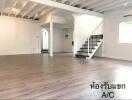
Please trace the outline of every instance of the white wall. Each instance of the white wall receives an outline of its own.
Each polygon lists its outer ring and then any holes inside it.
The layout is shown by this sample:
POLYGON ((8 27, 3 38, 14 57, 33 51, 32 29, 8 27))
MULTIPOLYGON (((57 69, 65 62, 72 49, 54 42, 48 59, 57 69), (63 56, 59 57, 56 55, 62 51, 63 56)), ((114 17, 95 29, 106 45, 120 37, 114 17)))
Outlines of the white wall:
POLYGON ((63 30, 58 28, 54 28, 53 31, 53 50, 54 54, 56 52, 63 52, 63 30))
POLYGON ((40 19, 39 23, 42 25, 49 24, 50 23, 52 18, 53 18, 52 14, 48 14, 45 16, 41 19, 40 19))
MULTIPOLYGON (((72 43, 73 37, 72 39, 73 34, 73 30, 71 29, 58 28, 58 26, 56 27, 55 25, 57 24, 54 25, 53 34, 53 52, 55 53, 64 52, 71 53, 72 51, 72 43), (67 38, 64 38, 64 34, 67 33, 68 33, 69 37, 70 38, 65 39, 67 38)), ((49 27, 45 27, 48 31, 49 31, 49 27)))
POLYGON ((54 16, 53 17, 53 22, 56 23, 64 24, 68 24, 65 18, 66 17, 54 16))
POLYGON ((0 16, 0 55, 8 55, 23 54, 40 53, 41 49, 40 44, 40 34, 41 30, 39 24, 36 23, 31 21, 18 18, 8 17, 4 16, 0 16))
POLYGON ((88 15, 75 15, 74 18, 74 36, 73 34, 74 42, 74 54, 76 54, 76 53, 84 43, 86 41, 89 36, 99 24, 100 22, 101 24, 102 18, 88 15))
POLYGON ((63 29, 63 33, 64 32, 63 34, 67 34, 70 36, 68 38, 64 38, 64 35, 63 36, 63 52, 67 52, 72 53, 73 51, 72 43, 73 39, 73 29, 63 29))
POLYGON ((52 17, 53 19, 53 51, 54 53, 59 52, 70 52, 71 54, 72 50, 72 43, 73 37, 72 39, 73 35, 73 32, 71 28, 72 28, 72 25, 68 22, 66 18, 61 16, 54 16, 53 14, 53 16, 49 14, 50 15, 48 15, 39 22, 41 22, 41 26, 42 24, 49 32, 50 34, 49 26, 50 28, 49 24, 51 20, 52 17), (64 38, 64 34, 67 33, 69 34, 69 38, 67 39, 64 38))
POLYGON ((124 21, 123 15, 121 15, 125 13, 122 11, 118 11, 116 12, 110 12, 105 14, 104 23, 104 51, 103 53, 104 57, 107 57, 121 59, 128 60, 132 60, 132 44, 122 44, 118 42, 119 38, 119 23, 123 21, 124 21))
POLYGON ((54 27, 53 34, 53 50, 54 54, 56 52, 72 52, 72 34, 71 30, 67 29, 57 28, 54 27), (68 33, 69 37, 70 38, 64 38, 64 34, 67 33, 68 33))

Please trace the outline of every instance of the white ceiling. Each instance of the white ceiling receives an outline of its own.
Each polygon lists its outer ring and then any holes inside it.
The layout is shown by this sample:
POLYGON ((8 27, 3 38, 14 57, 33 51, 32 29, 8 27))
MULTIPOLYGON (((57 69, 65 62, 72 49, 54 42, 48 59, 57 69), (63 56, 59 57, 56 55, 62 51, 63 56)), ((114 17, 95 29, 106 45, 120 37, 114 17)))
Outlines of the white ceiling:
POLYGON ((20 17, 28 19, 32 19, 37 20, 40 18, 42 18, 46 14, 53 11, 54 10, 56 10, 52 7, 50 7, 43 5, 32 2, 31 2, 28 0, 0 0, 0 14, 2 15, 11 16, 20 17))
POLYGON ((54 1, 62 3, 76 7, 83 9, 94 11, 102 13, 117 9, 124 8, 132 9, 132 0, 51 0, 54 1))
MULTIPOLYGON (((64 16, 70 13, 66 12, 62 12, 59 10, 52 7, 47 6, 32 2, 29 0, 0 0, 0 15, 12 16, 25 18, 30 19, 36 20, 40 19, 46 15, 48 13, 55 12, 53 11, 58 10, 59 14, 57 15, 64 16)), ((50 0, 52 1, 61 3, 75 7, 82 9, 89 10, 101 13, 103 13, 117 9, 125 8, 126 9, 132 10, 132 0, 50 0)))

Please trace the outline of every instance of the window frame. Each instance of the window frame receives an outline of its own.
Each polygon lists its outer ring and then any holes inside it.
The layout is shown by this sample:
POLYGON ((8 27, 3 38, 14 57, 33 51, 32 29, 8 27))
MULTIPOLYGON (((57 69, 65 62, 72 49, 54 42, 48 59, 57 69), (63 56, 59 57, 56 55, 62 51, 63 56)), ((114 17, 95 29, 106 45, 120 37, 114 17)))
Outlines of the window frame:
POLYGON ((132 16, 124 18, 122 18, 124 19, 120 21, 118 27, 118 43, 121 44, 131 44, 132 46, 132 42, 121 42, 120 39, 120 24, 124 22, 132 21, 132 16))

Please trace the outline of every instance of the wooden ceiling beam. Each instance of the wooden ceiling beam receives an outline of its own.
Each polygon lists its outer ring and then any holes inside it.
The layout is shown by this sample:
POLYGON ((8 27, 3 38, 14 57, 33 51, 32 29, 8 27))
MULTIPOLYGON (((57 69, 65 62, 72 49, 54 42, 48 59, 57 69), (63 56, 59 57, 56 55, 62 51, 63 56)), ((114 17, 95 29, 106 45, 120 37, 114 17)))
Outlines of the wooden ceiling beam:
POLYGON ((98 0, 90 0, 92 1, 88 1, 82 4, 80 8, 87 7, 91 5, 96 3, 98 0))
POLYGON ((53 10, 55 8, 50 8, 52 7, 48 8, 42 12, 41 12, 39 17, 41 18, 46 14, 53 10))
POLYGON ((62 0, 61 4, 62 3, 64 3, 68 0, 62 0))
MULTIPOLYGON (((118 8, 123 7, 125 9, 127 5, 124 4, 127 2, 123 2, 123 3, 113 6, 109 7, 105 9, 100 10, 99 12, 104 12, 112 10, 118 8)), ((128 3, 128 4, 132 4, 132 1, 131 1, 129 2, 128 3)))
POLYGON ((96 12, 83 9, 82 9, 68 5, 57 2, 52 1, 48 0, 30 0, 30 1, 42 4, 48 6, 60 9, 68 11, 75 13, 82 14, 93 15, 94 16, 103 17, 103 14, 96 12))
POLYGON ((9 11, 8 16, 12 13, 12 9, 16 6, 19 1, 20 0, 14 0, 14 2, 11 8, 10 9, 10 13, 9 11))
POLYGON ((45 8, 47 7, 45 6, 41 6, 41 7, 31 13, 28 17, 29 18, 33 17, 34 15, 40 12, 45 8))
POLYGON ((99 4, 94 6, 95 10, 97 8, 99 8, 103 6, 107 5, 113 2, 113 0, 104 0, 104 2, 99 3, 99 4))
POLYGON ((26 0, 23 4, 20 10, 15 16, 18 16, 26 6, 28 3, 28 1, 26 0))
POLYGON ((91 5, 87 8, 89 9, 93 9, 91 8, 97 9, 95 8, 101 7, 112 2, 112 0, 102 0, 96 4, 91 5))
POLYGON ((1 4, 1 15, 3 15, 5 6, 6 0, 3 0, 1 4))
POLYGON ((81 0, 74 0, 70 2, 70 5, 75 5, 81 0))
POLYGON ((34 3, 22 16, 23 17, 24 17, 34 9, 38 4, 34 3))
POLYGON ((98 8, 94 11, 99 11, 107 9, 110 7, 115 7, 113 6, 119 5, 126 2, 124 1, 126 0, 118 0, 114 1, 104 6, 98 8))

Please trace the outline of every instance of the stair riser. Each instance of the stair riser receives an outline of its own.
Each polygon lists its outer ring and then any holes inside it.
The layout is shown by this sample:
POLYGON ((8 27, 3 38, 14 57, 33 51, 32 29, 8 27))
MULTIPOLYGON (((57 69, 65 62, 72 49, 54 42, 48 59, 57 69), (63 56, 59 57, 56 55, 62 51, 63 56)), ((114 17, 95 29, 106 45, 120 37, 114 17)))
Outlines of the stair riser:
MULTIPOLYGON (((99 43, 90 43, 89 45, 96 45, 99 43)), ((89 44, 83 44, 83 46, 89 46, 87 45, 89 44)))
POLYGON ((76 55, 77 58, 86 58, 88 57, 76 55))
MULTIPOLYGON (((77 52, 88 52, 88 49, 84 49, 86 50, 81 50, 77 52)), ((89 52, 91 52, 95 49, 89 49, 89 52)))
MULTIPOLYGON (((101 41, 93 41, 95 42, 91 41, 93 42, 89 42, 89 44, 96 44, 100 42, 101 41)), ((88 44, 88 42, 85 42, 85 44, 88 44)))
POLYGON ((103 39, 103 35, 93 35, 95 36, 91 36, 90 38, 95 39, 103 39))
MULTIPOLYGON (((96 45, 89 45, 89 48, 95 48, 93 47, 97 46, 97 43, 96 45)), ((88 48, 88 46, 87 45, 83 45, 82 48, 88 48)))
MULTIPOLYGON (((78 54, 88 54, 87 50, 86 52, 78 52, 78 54)), ((92 51, 89 51, 89 53, 92 53, 92 51)))
MULTIPOLYGON (((76 54, 82 55, 86 55, 87 57, 88 53, 88 52, 79 52, 76 54)), ((90 52, 89 53, 93 53, 91 52, 90 52)))
POLYGON ((103 37, 103 35, 94 35, 92 36, 91 36, 89 40, 89 44, 88 45, 88 41, 85 41, 85 45, 84 43, 81 49, 80 47, 80 49, 77 53, 76 57, 82 57, 80 58, 84 57, 84 58, 88 56, 90 59, 94 54, 92 53, 96 53, 95 52, 102 42, 102 40, 101 40, 103 37), (88 50, 88 46, 89 46, 89 50, 88 50), (89 51, 89 53, 87 52, 89 51), (89 54, 89 56, 87 55, 89 54))
MULTIPOLYGON (((89 42, 100 42, 100 38, 99 40, 89 40, 89 42)), ((88 43, 88 41, 85 41, 85 43, 88 43)))
MULTIPOLYGON (((101 41, 89 41, 89 43, 99 43, 101 41)), ((85 44, 88 44, 88 42, 85 42, 85 44)))
MULTIPOLYGON (((87 46, 86 48, 80 48, 80 50, 88 50, 87 46)), ((96 48, 89 47, 89 49, 93 49, 92 50, 96 48)))

